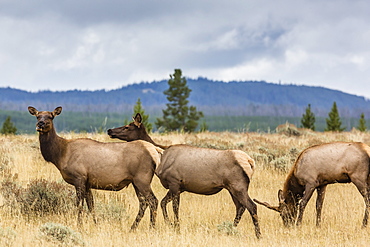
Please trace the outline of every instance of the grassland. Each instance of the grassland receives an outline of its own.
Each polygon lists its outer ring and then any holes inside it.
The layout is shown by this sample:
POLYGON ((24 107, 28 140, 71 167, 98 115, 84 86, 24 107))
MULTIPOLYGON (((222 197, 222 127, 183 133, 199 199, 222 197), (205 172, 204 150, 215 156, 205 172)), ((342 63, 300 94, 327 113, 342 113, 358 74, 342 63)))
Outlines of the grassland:
MULTIPOLYGON (((262 239, 255 239, 253 224, 247 211, 237 228, 229 227, 235 215, 235 209, 229 194, 225 190, 213 196, 205 196, 186 193, 182 193, 180 208, 180 233, 164 223, 161 210, 158 210, 157 225, 156 229, 149 229, 149 210, 135 232, 130 232, 129 229, 138 210, 138 202, 132 186, 118 192, 94 191, 96 212, 98 223, 94 224, 92 218, 86 215, 82 227, 76 224, 76 210, 73 204, 66 199, 67 209, 60 213, 37 214, 22 210, 21 202, 14 199, 20 192, 8 189, 9 183, 26 189, 33 181, 57 182, 74 194, 74 188, 63 181, 59 172, 53 164, 45 162, 40 153, 37 135, 0 136, 0 181, 2 185, 0 189, 0 246, 77 246, 165 246, 298 246, 368 246, 370 229, 362 229, 361 225, 364 211, 364 201, 353 184, 339 184, 328 186, 323 212, 323 220, 321 228, 315 227, 315 195, 306 207, 302 227, 284 228, 280 217, 277 213, 262 207, 257 207, 261 227, 262 239), (65 228, 71 231, 76 240, 72 241, 67 238, 54 238, 65 228), (44 230, 46 224, 56 226, 59 232, 46 236, 44 230)), ((342 133, 329 133, 307 132, 298 137, 281 134, 235 133, 228 132, 214 133, 153 135, 153 139, 158 143, 166 144, 185 143, 198 146, 222 149, 239 149, 245 151, 255 159, 257 167, 249 189, 250 197, 277 204, 277 190, 282 187, 286 175, 300 151, 311 145, 334 141, 360 141, 370 144, 370 134, 353 131, 342 133)), ((112 141, 106 135, 64 133, 60 136, 67 138, 87 137, 101 141, 112 141)), ((158 199, 162 199, 166 192, 155 176, 152 187, 158 199)), ((172 213, 171 204, 168 211, 172 213)), ((34 201, 32 207, 38 202, 34 201)))

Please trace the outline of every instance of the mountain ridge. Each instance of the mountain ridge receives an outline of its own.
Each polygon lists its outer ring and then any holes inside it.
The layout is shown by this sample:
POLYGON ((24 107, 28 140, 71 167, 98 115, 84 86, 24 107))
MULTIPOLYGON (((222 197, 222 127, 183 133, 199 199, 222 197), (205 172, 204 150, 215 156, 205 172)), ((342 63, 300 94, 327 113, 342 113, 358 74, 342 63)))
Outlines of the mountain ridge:
MULTIPOLYGON (((361 113, 370 116, 370 101, 365 98, 340 91, 318 86, 310 86, 291 84, 281 84, 262 81, 236 81, 224 82, 200 77, 196 79, 186 78, 188 86, 192 91, 189 98, 189 105, 193 105, 208 115, 283 116, 302 116, 304 110, 310 103, 314 113, 318 116, 326 116, 331 109, 333 102, 336 102, 341 115, 348 117, 359 117, 361 113)), ((29 104, 39 108, 52 108, 61 105, 70 111, 93 112, 131 112, 139 97, 146 112, 159 115, 167 102, 166 96, 162 92, 168 88, 167 80, 143 82, 127 85, 117 89, 109 90, 102 89, 93 91, 83 90, 54 91, 46 90, 32 92, 8 87, 0 89, 0 109, 23 111, 29 104)))

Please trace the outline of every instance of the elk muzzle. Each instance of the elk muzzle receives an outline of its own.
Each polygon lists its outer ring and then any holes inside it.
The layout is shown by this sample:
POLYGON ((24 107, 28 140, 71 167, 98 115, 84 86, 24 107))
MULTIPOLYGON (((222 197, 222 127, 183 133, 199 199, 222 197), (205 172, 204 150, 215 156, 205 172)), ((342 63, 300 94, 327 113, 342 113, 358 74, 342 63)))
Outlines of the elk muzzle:
POLYGON ((45 129, 45 122, 43 121, 39 121, 38 123, 37 121, 36 127, 36 131, 40 132, 43 131, 44 127, 45 129))

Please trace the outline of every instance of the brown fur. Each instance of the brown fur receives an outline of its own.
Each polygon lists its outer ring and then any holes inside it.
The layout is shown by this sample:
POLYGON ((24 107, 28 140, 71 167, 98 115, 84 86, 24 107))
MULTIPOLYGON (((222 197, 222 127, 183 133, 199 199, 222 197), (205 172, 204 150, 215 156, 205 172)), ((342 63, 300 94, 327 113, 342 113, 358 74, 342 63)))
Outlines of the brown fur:
POLYGON ((30 114, 36 116, 37 120, 36 129, 39 133, 40 149, 45 160, 52 163, 57 167, 65 181, 75 187, 77 195, 77 205, 79 209, 78 218, 80 223, 81 214, 84 200, 85 200, 90 211, 93 211, 94 204, 91 189, 95 189, 119 191, 132 183, 140 203, 138 215, 130 229, 135 229, 143 216, 146 209, 149 205, 151 214, 151 226, 155 226, 155 221, 158 202, 150 186, 154 173, 155 168, 159 163, 160 157, 155 146, 145 141, 139 141, 128 143, 104 143, 89 139, 75 139, 67 140, 57 135, 53 123, 53 119, 62 112, 62 107, 57 107, 53 112, 45 111, 39 111, 30 106, 28 109, 30 114))
POLYGON ((142 118, 140 114, 138 113, 133 119, 134 121, 127 125, 126 125, 112 129, 108 129, 107 131, 108 135, 112 138, 115 138, 129 142, 131 141, 138 140, 143 140, 151 143, 156 146, 162 148, 160 149, 165 149, 169 146, 165 146, 155 143, 152 139, 148 134, 145 127, 142 123, 142 118))
POLYGON ((367 225, 370 203, 370 187, 369 183, 370 163, 370 147, 363 143, 357 142, 334 142, 310 147, 301 152, 285 181, 283 189, 279 191, 278 195, 279 199, 279 206, 274 207, 265 202, 255 201, 260 204, 279 212, 282 217, 284 225, 288 226, 296 223, 297 225, 301 224, 304 210, 314 191, 317 190, 316 214, 316 225, 319 226, 321 222, 321 211, 327 185, 335 183, 348 183, 353 182, 363 197, 365 202, 365 213, 363 221, 363 228, 367 225))
MULTIPOLYGON (((175 226, 179 227, 179 212, 180 194, 185 191, 203 195, 213 195, 225 188, 229 191, 236 208, 236 216, 234 220, 234 226, 237 226, 245 210, 248 210, 252 218, 255 228, 255 234, 259 238, 261 233, 259 227, 257 213, 257 208, 255 204, 248 195, 248 188, 255 166, 254 160, 245 153, 239 150, 221 150, 195 147, 181 144, 167 147, 162 156, 160 165, 156 168, 156 174, 159 178, 163 186, 169 190, 161 202, 162 213, 167 223, 169 219, 166 206, 172 200, 175 220, 175 226)), ((147 140, 161 147, 166 147, 157 144, 150 138, 141 122, 141 115, 137 114, 133 122, 128 125, 114 129, 108 130, 108 134, 112 137, 127 141, 140 140, 147 140)))

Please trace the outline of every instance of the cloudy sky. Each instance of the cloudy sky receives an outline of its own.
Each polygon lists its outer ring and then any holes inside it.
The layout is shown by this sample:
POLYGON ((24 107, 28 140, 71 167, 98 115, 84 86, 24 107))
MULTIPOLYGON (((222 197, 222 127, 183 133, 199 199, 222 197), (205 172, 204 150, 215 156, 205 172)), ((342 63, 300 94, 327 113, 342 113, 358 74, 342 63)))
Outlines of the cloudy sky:
POLYGON ((184 76, 190 78, 205 77, 216 80, 263 80, 276 83, 322 86, 370 98, 370 1, 366 0, 227 0, 88 0, 66 0, 60 1, 38 0, 0 0, 0 87, 9 86, 30 91, 79 89, 83 90, 114 89, 137 82, 167 79, 179 67, 184 76))

